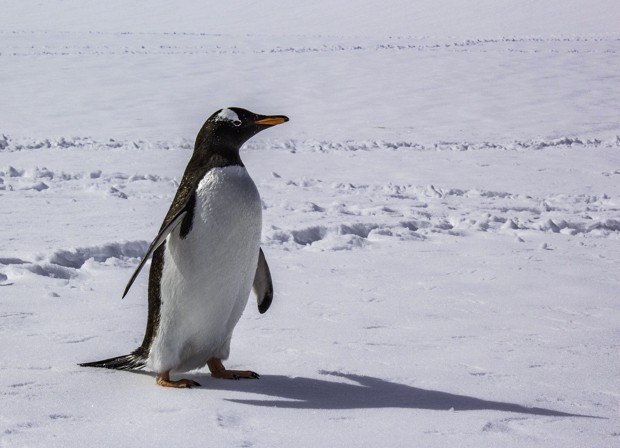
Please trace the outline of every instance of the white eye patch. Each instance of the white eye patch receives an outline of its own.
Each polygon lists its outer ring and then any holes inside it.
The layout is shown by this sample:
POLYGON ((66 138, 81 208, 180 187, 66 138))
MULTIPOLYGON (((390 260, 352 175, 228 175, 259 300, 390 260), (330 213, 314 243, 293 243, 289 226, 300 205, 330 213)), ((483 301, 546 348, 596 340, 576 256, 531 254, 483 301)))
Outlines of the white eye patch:
POLYGON ((238 116, 233 110, 229 109, 224 109, 220 111, 216 117, 216 121, 228 121, 232 122, 235 126, 237 126, 241 125, 241 122, 238 116))

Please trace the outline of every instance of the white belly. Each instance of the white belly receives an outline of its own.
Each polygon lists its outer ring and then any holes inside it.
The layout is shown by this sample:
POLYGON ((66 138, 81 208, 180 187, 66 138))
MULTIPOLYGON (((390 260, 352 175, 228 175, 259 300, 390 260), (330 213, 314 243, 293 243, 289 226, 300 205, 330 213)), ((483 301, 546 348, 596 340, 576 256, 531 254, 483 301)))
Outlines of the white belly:
POLYGON ((232 166, 210 170, 200 183, 198 188, 192 228, 184 240, 179 237, 181 225, 171 233, 166 241, 161 287, 161 305, 159 326, 150 350, 148 363, 150 368, 158 372, 169 370, 186 371, 204 366, 211 357, 226 359, 229 354, 231 334, 247 303, 256 269, 260 244, 261 224, 261 201, 255 185, 243 166, 232 166))

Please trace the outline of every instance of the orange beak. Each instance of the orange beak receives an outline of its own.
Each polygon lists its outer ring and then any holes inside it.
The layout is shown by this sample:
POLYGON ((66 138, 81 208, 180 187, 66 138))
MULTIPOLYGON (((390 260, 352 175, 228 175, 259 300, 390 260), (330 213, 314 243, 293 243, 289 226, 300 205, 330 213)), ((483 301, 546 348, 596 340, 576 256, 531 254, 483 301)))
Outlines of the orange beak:
POLYGON ((288 118, 284 116, 274 116, 270 117, 266 117, 255 121, 255 124, 263 125, 272 126, 284 123, 288 121, 288 118))

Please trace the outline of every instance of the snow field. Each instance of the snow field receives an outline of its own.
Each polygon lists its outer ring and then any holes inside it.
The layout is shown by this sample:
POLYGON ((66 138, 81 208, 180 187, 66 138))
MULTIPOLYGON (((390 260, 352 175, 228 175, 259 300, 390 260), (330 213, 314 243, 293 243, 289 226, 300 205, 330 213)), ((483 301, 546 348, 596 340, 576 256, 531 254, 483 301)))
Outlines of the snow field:
POLYGON ((34 2, 27 0, 3 4, 0 20, 0 212, 0 446, 206 446, 277 447, 304 446, 615 447, 619 439, 619 358, 620 166, 618 5, 614 1, 397 2, 307 2, 286 8, 274 1, 206 4, 193 0, 178 2, 34 2), (155 387, 154 375, 79 368, 76 363, 127 353, 141 344, 146 318, 146 275, 141 275, 125 300, 119 298, 169 205, 201 124, 215 109, 239 105, 264 114, 287 114, 291 121, 248 142, 241 155, 263 198, 263 245, 275 282, 275 303, 266 315, 258 315, 253 297, 236 330, 227 367, 259 371, 261 381, 229 382, 211 379, 205 369, 187 373, 204 387, 182 392, 155 387))
POLYGON ((6 108, 12 112, 3 116, 3 133, 46 139, 80 135, 101 140, 147 138, 167 141, 193 137, 210 111, 236 104, 271 114, 284 110, 293 120, 277 133, 280 138, 337 141, 383 140, 430 144, 465 141, 506 143, 515 140, 552 140, 567 137, 614 139, 619 131, 614 105, 620 100, 618 92, 620 65, 616 56, 620 42, 615 34, 476 38, 419 37, 241 36, 201 34, 15 31, 2 33, 0 53, 8 61, 1 75, 5 87, 0 91, 6 108))
MULTIPOLYGON (((184 419, 210 420, 207 440, 282 446, 301 437, 304 444, 360 440, 389 431, 394 446, 406 446, 413 432, 431 446, 457 436, 473 443, 559 444, 594 438, 604 443, 614 432, 612 420, 569 418, 565 413, 611 418, 617 398, 612 373, 617 365, 616 287, 618 185, 613 168, 620 165, 615 142, 554 145, 513 149, 495 144, 476 149, 374 147, 354 150, 348 145, 260 141, 248 147, 243 156, 263 196, 265 224, 263 242, 273 272, 278 299, 267 316, 259 316, 252 300, 236 331, 229 367, 259 370, 262 379, 256 383, 221 383, 201 371, 188 375, 202 383, 214 407, 198 404, 185 396, 163 399, 151 376, 80 369, 76 362, 130 351, 141 342, 146 312, 146 276, 140 277, 129 297, 120 302, 119 295, 149 236, 155 232, 176 187, 174 175, 191 153, 185 144, 118 142, 110 148, 106 142, 92 141, 86 146, 50 143, 49 147, 23 140, 4 149, 14 165, 1 169, 7 210, 15 210, 24 199, 39 205, 25 212, 19 239, 31 243, 20 250, 2 250, 3 291, 14 291, 5 300, 3 341, 25 350, 11 351, 5 356, 6 390, 18 417, 8 422, 4 440, 25 444, 52 433, 59 444, 82 444, 88 436, 102 441, 113 424, 119 443, 143 425, 178 425, 184 419), (141 417, 117 404, 135 389, 148 393, 141 417), (433 412, 465 412, 438 429, 433 412), (399 416, 414 412, 421 427, 396 426, 399 416), (30 224, 42 210, 50 233, 30 224), (86 216, 98 226, 67 219, 66 215, 86 216), (286 408, 298 412, 276 426, 286 408), (120 381, 121 389, 96 402, 120 381), (78 425, 90 430, 69 433, 67 428, 78 425), (308 166, 330 167, 308 175, 308 166), (34 412, 31 405, 35 398, 42 403, 34 412), (587 186, 570 181, 587 178, 587 186), (41 181, 49 188, 32 189, 41 181), (46 166, 37 165, 47 153, 46 166), (67 401, 79 393, 79 402, 67 401), (254 412, 247 405, 268 411, 254 412), (83 388, 95 382, 88 394, 83 388), (100 206, 87 208, 95 199, 100 206)), ((148 436, 170 444, 180 436, 176 431, 162 429, 148 436)), ((202 439, 185 435, 180 437, 191 447, 202 439)))

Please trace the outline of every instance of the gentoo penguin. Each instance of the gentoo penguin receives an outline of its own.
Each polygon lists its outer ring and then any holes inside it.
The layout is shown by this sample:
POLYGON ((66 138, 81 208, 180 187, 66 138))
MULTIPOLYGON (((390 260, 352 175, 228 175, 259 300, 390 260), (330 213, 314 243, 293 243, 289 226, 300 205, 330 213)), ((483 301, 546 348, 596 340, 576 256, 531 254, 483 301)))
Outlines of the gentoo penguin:
POLYGON ((79 365, 124 370, 149 369, 157 373, 156 384, 169 387, 186 388, 200 385, 190 379, 170 380, 170 372, 187 371, 207 365, 213 377, 232 379, 259 377, 252 371, 226 370, 221 361, 228 359, 232 333, 245 307, 252 287, 257 296, 259 313, 264 313, 270 306, 274 294, 269 268, 260 245, 262 204, 259 194, 240 157, 240 147, 249 139, 262 130, 288 121, 288 117, 259 115, 244 109, 231 107, 217 111, 205 122, 197 136, 194 149, 171 206, 156 236, 125 288, 124 298, 148 257, 152 255, 148 286, 148 319, 143 344, 129 355, 79 365))

